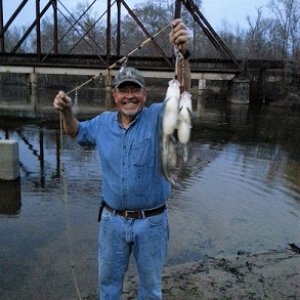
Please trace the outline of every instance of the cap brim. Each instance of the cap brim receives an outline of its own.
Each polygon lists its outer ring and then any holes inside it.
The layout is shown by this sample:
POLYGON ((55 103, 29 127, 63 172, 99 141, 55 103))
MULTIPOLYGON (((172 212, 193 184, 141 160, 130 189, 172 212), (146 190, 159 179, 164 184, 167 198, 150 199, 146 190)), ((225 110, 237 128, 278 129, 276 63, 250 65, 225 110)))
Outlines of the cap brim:
POLYGON ((140 81, 133 79, 125 79, 121 80, 115 84, 116 89, 117 88, 122 84, 126 82, 130 83, 134 83, 138 85, 143 88, 144 86, 140 81))

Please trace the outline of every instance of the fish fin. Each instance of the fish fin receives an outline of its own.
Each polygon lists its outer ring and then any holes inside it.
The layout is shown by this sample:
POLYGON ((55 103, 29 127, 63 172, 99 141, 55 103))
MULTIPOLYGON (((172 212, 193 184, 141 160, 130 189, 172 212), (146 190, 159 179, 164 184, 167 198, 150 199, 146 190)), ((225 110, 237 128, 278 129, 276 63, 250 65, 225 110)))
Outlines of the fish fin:
POLYGON ((186 143, 184 146, 183 144, 183 162, 186 163, 187 163, 189 154, 188 147, 186 143))

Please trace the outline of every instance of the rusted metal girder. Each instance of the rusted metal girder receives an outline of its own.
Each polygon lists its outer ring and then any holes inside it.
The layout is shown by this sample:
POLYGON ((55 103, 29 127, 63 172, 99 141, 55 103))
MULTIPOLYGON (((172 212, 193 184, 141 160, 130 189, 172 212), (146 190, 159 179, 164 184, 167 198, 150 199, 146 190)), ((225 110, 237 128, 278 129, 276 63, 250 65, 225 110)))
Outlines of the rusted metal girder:
POLYGON ((107 0, 107 23, 106 40, 106 49, 107 63, 108 67, 110 65, 111 47, 111 0, 107 0))
POLYGON ((117 0, 117 41, 116 52, 117 56, 120 56, 121 54, 121 50, 120 52, 121 46, 121 0, 117 0))
POLYGON ((39 9, 36 9, 38 15, 38 19, 35 20, 29 27, 22 37, 12 50, 11 53, 15 53, 34 28, 35 26, 36 28, 38 21, 40 24, 40 20, 42 17, 47 11, 51 5, 52 4, 52 0, 50 0, 46 5, 42 11, 38 13, 39 9))
POLYGON ((176 0, 175 3, 174 18, 175 19, 177 19, 181 17, 181 0, 176 0))
MULTIPOLYGON (((142 30, 146 35, 149 38, 151 38, 151 36, 150 34, 140 21, 133 12, 130 8, 125 1, 126 0, 121 0, 121 1, 123 5, 131 16, 142 30)), ((168 57, 161 48, 158 44, 153 38, 152 41, 152 42, 154 45, 158 50, 161 54, 162 56, 170 66, 174 66, 173 65, 170 61, 168 57)))
POLYGON ((36 0, 36 46, 37 60, 40 61, 41 59, 41 34, 40 25, 41 27, 40 21, 41 17, 40 12, 40 0, 36 0))
MULTIPOLYGON (((40 8, 40 0, 35 0, 36 10, 35 8, 36 18, 9 53, 15 54, 22 44, 32 31, 36 27, 36 42, 37 40, 36 51, 37 61, 44 62, 45 59, 53 50, 54 54, 59 54, 59 42, 62 40, 58 38, 58 14, 59 10, 58 5, 58 0, 49 0, 43 9, 40 8), (42 51, 42 40, 40 22, 44 14, 45 14, 51 5, 53 9, 53 47, 45 57, 41 61, 42 51)), ((102 56, 100 60, 104 63, 106 58, 106 63, 109 67, 112 58, 111 47, 112 30, 111 15, 113 2, 117 4, 117 20, 116 53, 117 57, 121 55, 121 10, 122 6, 126 9, 128 13, 147 37, 152 39, 151 41, 166 62, 170 66, 174 65, 158 44, 152 37, 140 20, 137 17, 127 4, 125 0, 107 0, 107 8, 106 49, 100 51, 106 56, 102 56)), ((231 59, 237 66, 239 65, 236 59, 230 50, 217 34, 192 0, 175 0, 175 5, 174 18, 180 17, 181 6, 184 6, 203 30, 216 49, 222 53, 227 58, 231 59)), ((0 52, 5 54, 5 34, 20 12, 28 2, 30 0, 23 0, 16 9, 4 25, 3 13, 3 0, 0 0, 0 52)), ((85 29, 85 35, 80 39, 85 41, 84 36, 90 31, 85 29)), ((4 0, 8 2, 12 0, 4 0)))
MULTIPOLYGON (((3 14, 3 4, 2 0, 0 0, 0 32, 4 31, 3 30, 4 23, 3 14)), ((5 37, 1 36, 0 41, 0 49, 1 53, 3 53, 5 48, 4 38, 5 37)))
POLYGON ((196 22, 198 23, 206 35, 212 43, 216 49, 220 52, 226 57, 230 59, 235 63, 238 68, 239 64, 237 60, 233 54, 230 50, 218 35, 204 16, 200 11, 200 10, 195 4, 192 0, 180 0, 191 14, 196 22))
POLYGON ((53 8, 53 22, 54 20, 53 28, 54 32, 53 33, 54 47, 53 45, 54 50, 54 54, 58 54, 59 50, 58 49, 58 22, 57 5, 57 0, 53 0, 52 4, 53 8))
MULTIPOLYGON (((29 0, 23 0, 14 12, 7 22, 3 27, 1 31, 0 32, 0 38, 2 38, 4 34, 12 23, 23 8, 28 1, 29 0)), ((3 12, 3 4, 1 0, 1 9, 3 12)))
POLYGON ((15 19, 26 4, 29 1, 27 0, 23 0, 20 4, 16 9, 12 15, 8 20, 6 24, 4 26, 3 11, 3 1, 1 0, 0 4, 1 14, 0 19, 1 17, 0 24, 0 33, 1 49, 1 53, 4 53, 5 51, 5 38, 4 34, 5 34, 9 27, 15 19))
MULTIPOLYGON (((94 24, 93 24, 86 30, 80 22, 80 20, 89 9, 95 4, 96 0, 93 1, 77 19, 72 14, 63 3, 59 0, 59 2, 68 13, 70 16, 74 21, 74 23, 72 23, 66 15, 60 10, 59 11, 71 26, 67 32, 58 40, 58 43, 62 41, 66 36, 69 31, 74 28, 77 32, 77 33, 81 34, 75 26, 77 23, 85 33, 82 36, 69 50, 68 53, 71 53, 74 48, 82 41, 83 41, 89 46, 93 49, 93 47, 90 42, 85 39, 86 35, 88 35, 93 43, 100 51, 104 53, 104 51, 100 46, 100 45, 93 40, 89 34, 90 31, 102 17, 103 15, 98 18, 95 22, 94 24)), ((105 63, 104 59, 100 56, 101 55, 96 54, 100 60, 104 63, 105 63)), ((44 61, 46 58, 50 53, 48 55, 43 58, 44 61)))

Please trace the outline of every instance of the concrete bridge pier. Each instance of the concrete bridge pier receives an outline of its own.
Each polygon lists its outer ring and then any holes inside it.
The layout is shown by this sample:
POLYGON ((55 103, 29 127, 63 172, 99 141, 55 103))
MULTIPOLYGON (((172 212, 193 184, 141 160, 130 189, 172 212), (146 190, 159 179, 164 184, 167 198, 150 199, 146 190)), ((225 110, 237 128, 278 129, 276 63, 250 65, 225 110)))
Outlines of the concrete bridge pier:
POLYGON ((37 93, 31 93, 30 96, 30 100, 33 111, 36 112, 39 106, 38 105, 38 97, 37 93))
POLYGON ((110 75, 106 75, 104 78, 105 90, 108 94, 108 91, 110 94, 112 87, 111 89, 112 83, 112 76, 110 75))
POLYGON ((198 95, 196 101, 197 101, 196 104, 196 110, 192 112, 198 117, 200 117, 203 112, 202 97, 202 95, 198 95))
POLYGON ((30 93, 30 98, 31 104, 34 110, 35 111, 36 111, 37 103, 37 94, 38 96, 37 89, 37 73, 33 72, 28 75, 28 86, 30 93))
POLYGON ((3 180, 14 180, 18 178, 19 178, 20 174, 19 159, 19 151, 18 142, 14 140, 0 140, 0 179, 3 180))
POLYGON ((236 104, 249 104, 250 100, 250 78, 246 77, 236 77, 231 80, 229 88, 229 91, 227 99, 230 102, 236 104))
POLYGON ((198 84, 198 94, 201 95, 202 95, 206 87, 206 80, 204 79, 199 79, 198 84))
POLYGON ((29 74, 29 84, 30 94, 35 94, 36 96, 37 92, 37 73, 34 72, 29 74))
POLYGON ((199 115, 201 114, 203 109, 202 104, 202 102, 204 91, 206 87, 206 79, 199 79, 198 84, 198 95, 197 99, 196 112, 195 112, 197 116, 201 116, 199 115))

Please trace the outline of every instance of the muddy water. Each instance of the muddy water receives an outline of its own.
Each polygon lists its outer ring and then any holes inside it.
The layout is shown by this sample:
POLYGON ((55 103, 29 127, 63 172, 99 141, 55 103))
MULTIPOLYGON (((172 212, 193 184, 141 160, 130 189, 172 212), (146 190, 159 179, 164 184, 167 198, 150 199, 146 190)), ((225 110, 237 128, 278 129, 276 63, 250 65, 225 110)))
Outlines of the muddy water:
MULTIPOLYGON (((299 242, 300 232, 299 224, 300 218, 300 121, 299 114, 286 108, 264 107, 259 113, 250 111, 247 106, 225 105, 212 101, 204 102, 194 97, 194 122, 190 161, 180 172, 178 186, 173 189, 169 204, 171 231, 168 264, 178 264, 211 256, 236 254, 237 251, 258 252, 284 248, 290 243, 299 242)), ((76 299, 76 284, 83 297, 95 292, 97 277, 97 234, 98 230, 97 215, 101 182, 101 174, 95 149, 81 148, 67 136, 60 137, 57 115, 41 109, 33 112, 39 122, 14 120, 1 117, 0 128, 0 138, 18 139, 20 151, 21 179, 14 182, 0 182, 0 299, 76 299)), ((101 110, 109 101, 102 103, 98 98, 88 97, 92 102, 85 111, 85 102, 79 103, 79 111, 85 118, 92 108, 101 110)), ((31 105, 29 101, 22 101, 22 105, 31 105)))

